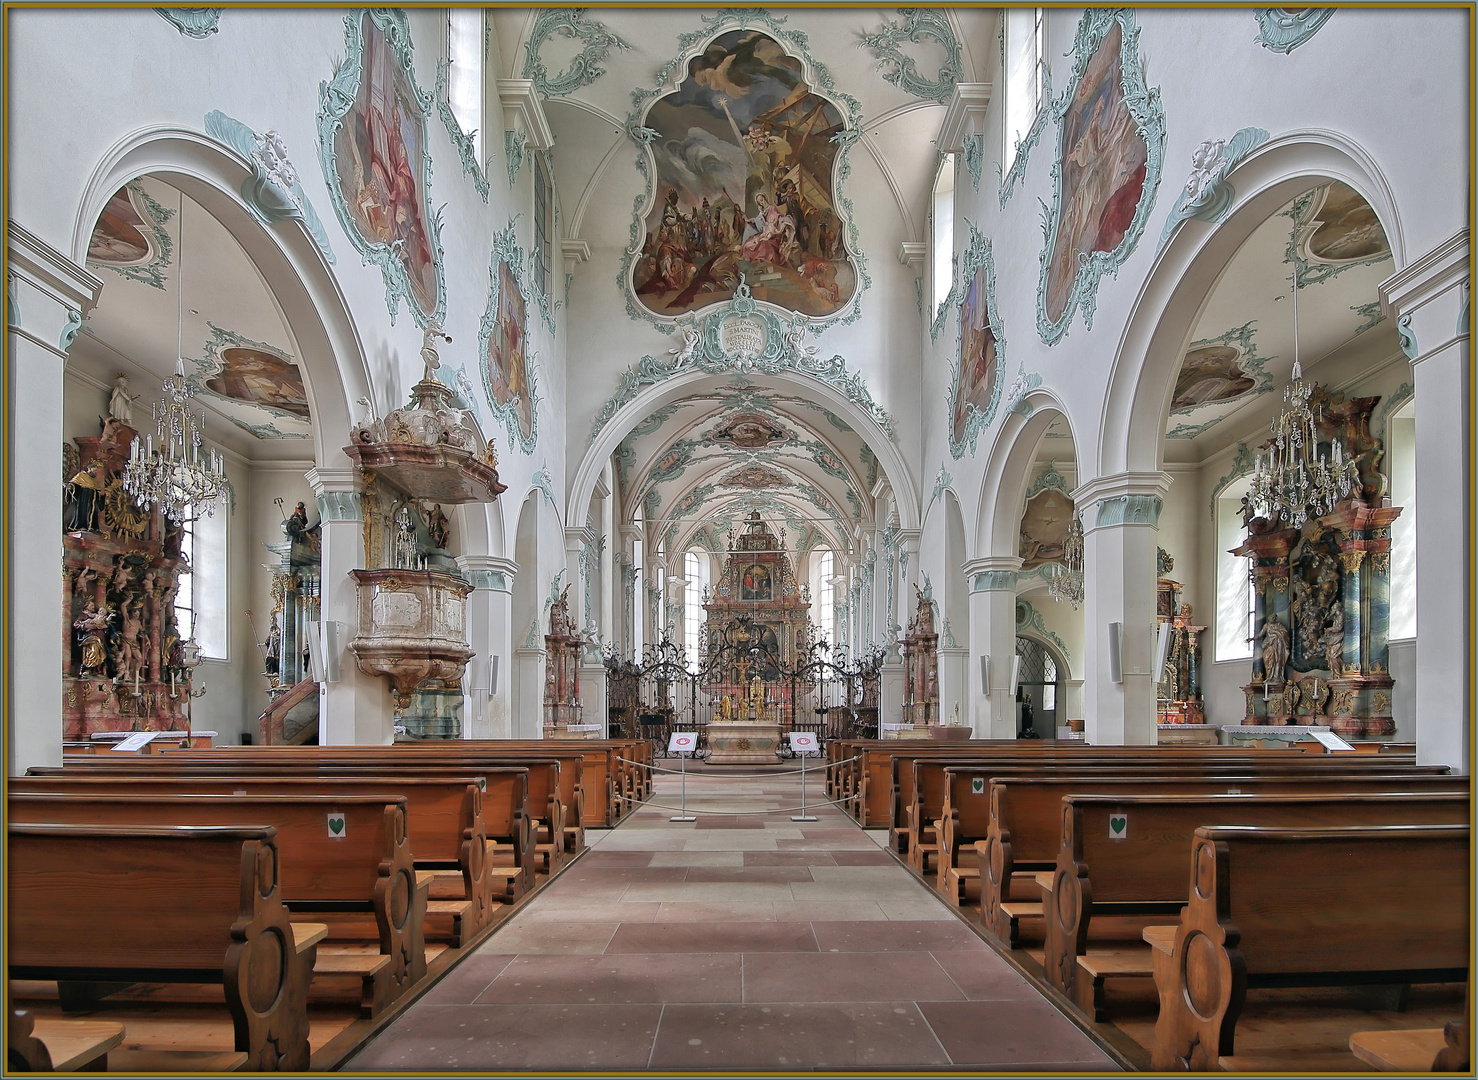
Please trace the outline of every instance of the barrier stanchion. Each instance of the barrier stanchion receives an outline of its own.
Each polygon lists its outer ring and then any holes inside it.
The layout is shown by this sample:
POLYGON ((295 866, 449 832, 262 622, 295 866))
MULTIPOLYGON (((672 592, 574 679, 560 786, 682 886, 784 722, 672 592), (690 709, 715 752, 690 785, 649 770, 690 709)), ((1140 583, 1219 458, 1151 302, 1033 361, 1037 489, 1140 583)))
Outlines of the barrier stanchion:
POLYGON ((674 822, 682 822, 697 821, 696 816, 687 815, 685 800, 685 761, 696 749, 696 734, 689 732, 675 732, 670 737, 668 753, 678 753, 682 780, 680 814, 669 819, 674 822))
POLYGON ((788 737, 791 744, 791 749, 800 757, 801 771, 801 814, 797 816, 792 816, 791 820, 800 822, 815 821, 819 820, 816 816, 807 814, 808 807, 805 792, 805 753, 813 752, 818 748, 816 737, 812 732, 789 732, 788 737))

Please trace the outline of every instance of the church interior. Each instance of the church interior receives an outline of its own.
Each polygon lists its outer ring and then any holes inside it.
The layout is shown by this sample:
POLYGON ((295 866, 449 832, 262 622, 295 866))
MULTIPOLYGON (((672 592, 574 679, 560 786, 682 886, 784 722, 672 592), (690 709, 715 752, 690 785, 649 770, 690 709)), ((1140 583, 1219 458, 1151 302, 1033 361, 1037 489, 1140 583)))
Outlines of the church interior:
POLYGON ((6 720, 9 1063, 17 1071, 811 1070, 1471 1072, 1472 749, 1471 8, 570 8, 82 8, 7 9, 6 720))

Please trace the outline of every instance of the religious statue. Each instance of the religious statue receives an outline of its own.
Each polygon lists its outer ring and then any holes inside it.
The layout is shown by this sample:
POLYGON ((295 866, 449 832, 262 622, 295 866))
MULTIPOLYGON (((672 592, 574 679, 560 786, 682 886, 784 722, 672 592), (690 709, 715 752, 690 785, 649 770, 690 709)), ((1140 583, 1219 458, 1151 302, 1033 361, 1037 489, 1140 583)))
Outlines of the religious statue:
POLYGON ((71 532, 96 532, 100 513, 103 507, 104 491, 106 484, 105 470, 100 462, 94 462, 75 474, 69 482, 68 495, 74 502, 73 515, 68 527, 71 532))
POLYGON ((265 650, 264 665, 266 673, 275 676, 280 672, 281 646, 281 630, 274 615, 268 638, 262 643, 265 650))
POLYGON ((427 515, 427 526, 432 543, 436 549, 445 551, 449 540, 449 523, 439 504, 435 504, 432 509, 427 515))
POLYGON ((1330 620, 1320 640, 1324 653, 1325 664, 1332 677, 1338 677, 1341 673, 1343 665, 1344 637, 1344 612, 1342 600, 1336 597, 1330 614, 1330 620))
POLYGON ((99 609, 89 600, 81 616, 71 624, 81 633, 81 667, 79 675, 84 678, 104 673, 107 659, 103 636, 113 616, 112 610, 106 607, 99 609))
POLYGON ((1264 677, 1267 682, 1282 682, 1289 657, 1290 636, 1288 628, 1270 618, 1265 624, 1263 635, 1262 654, 1264 665, 1264 677))
POLYGON ((118 645, 118 653, 115 659, 115 679, 126 679, 131 672, 137 681, 145 662, 145 629, 143 617, 143 598, 139 597, 130 602, 125 603, 122 610, 122 622, 118 645))
POLYGON ((763 719, 765 706, 765 691, 763 681, 758 674, 751 678, 748 691, 748 698, 749 712, 751 719, 763 719))
POLYGON ((134 396, 128 393, 129 380, 125 374, 120 373, 115 378, 109 401, 109 413, 111 418, 115 418, 126 425, 132 426, 134 396))
POLYGON ((721 698, 718 707, 718 719, 722 722, 732 722, 734 709, 732 697, 728 694, 724 694, 721 698))
POLYGON ((451 344, 452 338, 444 333, 440 322, 433 318, 428 322, 423 337, 423 343, 420 352, 424 365, 423 381, 429 381, 434 379, 434 372, 441 366, 435 342, 439 338, 451 344))
POLYGON ((416 532, 413 516, 409 506, 402 506, 395 518, 394 545, 394 564, 396 568, 415 569, 417 561, 416 532))
POLYGON ((303 540, 308 527, 307 511, 303 500, 296 503, 294 511, 285 521, 283 527, 285 533, 291 538, 297 540, 303 540))

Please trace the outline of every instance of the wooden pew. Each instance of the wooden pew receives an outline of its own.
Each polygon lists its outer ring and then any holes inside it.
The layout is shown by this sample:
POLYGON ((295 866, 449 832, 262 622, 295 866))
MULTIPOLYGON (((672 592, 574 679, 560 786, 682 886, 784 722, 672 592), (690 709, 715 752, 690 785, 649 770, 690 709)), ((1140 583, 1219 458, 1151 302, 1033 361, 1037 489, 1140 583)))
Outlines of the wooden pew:
POLYGON ((68 769, 66 775, 45 775, 10 778, 11 792, 71 791, 98 794, 196 794, 405 796, 407 837, 418 870, 455 869, 463 875, 464 899, 427 901, 427 914, 437 933, 456 946, 466 945, 481 929, 500 918, 523 891, 524 871, 518 867, 500 867, 490 864, 487 810, 491 811, 495 836, 508 829, 521 836, 527 815, 523 771, 503 770, 498 786, 488 782, 488 798, 478 783, 492 773, 455 777, 334 775, 270 777, 188 773, 180 769, 162 773, 90 773, 68 769))
POLYGON ((1469 828, 1465 825, 1385 826, 1317 829, 1226 826, 1197 828, 1188 859, 1188 902, 1177 927, 1152 927, 1144 933, 1156 951, 1154 976, 1160 1001, 1152 1063, 1154 1070, 1286 1070, 1299 1068, 1298 1061, 1236 1058, 1235 1033, 1248 988, 1463 981, 1469 972, 1469 828))
POLYGON ((323 924, 292 924, 282 903, 275 829, 209 826, 163 828, 12 824, 8 825, 8 961, 10 978, 82 983, 151 981, 223 984, 238 1051, 247 1054, 246 1068, 255 1071, 303 1071, 309 1066, 307 992, 317 944, 328 932, 323 924))
POLYGON ((1242 777, 1126 777, 1052 776, 987 783, 990 818, 986 840, 976 842, 977 860, 981 869, 981 922, 986 930, 1014 949, 1021 946, 1021 919, 1041 919, 1041 900, 1024 898, 1012 890, 1022 885, 1021 875, 1051 874, 1055 869, 1060 842, 1062 796, 1069 794, 1146 795, 1348 793, 1388 791, 1434 792, 1468 790, 1468 778, 1405 772, 1388 775, 1381 774, 1312 772, 1307 774, 1242 777))
POLYGON ((1468 820, 1469 798, 1464 792, 1417 794, 1401 792, 1379 793, 1218 795, 1065 795, 1061 807, 1061 843, 1050 888, 1043 896, 1045 943, 1043 966, 1048 981, 1095 1021, 1105 1020, 1103 996, 1105 978, 1153 976, 1150 949, 1143 944, 1139 927, 1132 940, 1107 943, 1093 941, 1094 916, 1131 916, 1161 925, 1178 921, 1185 898, 1185 864, 1197 827, 1226 825, 1331 827, 1391 824, 1463 824, 1468 820))
POLYGON ((107 1054, 124 1040, 124 1026, 111 1021, 38 1019, 30 1011, 12 1008, 7 1029, 7 1065, 9 1073, 42 1071, 46 1072, 107 1071, 107 1054))
POLYGON ((415 871, 406 832, 405 798, 398 796, 276 796, 139 794, 113 795, 10 793, 7 816, 10 822, 148 826, 263 824, 275 827, 283 902, 296 921, 309 921, 304 915, 368 913, 374 916, 380 950, 375 955, 337 949, 327 941, 318 948, 313 971, 315 978, 351 977, 360 980, 361 1015, 372 1018, 427 974, 424 929, 430 874, 415 871))

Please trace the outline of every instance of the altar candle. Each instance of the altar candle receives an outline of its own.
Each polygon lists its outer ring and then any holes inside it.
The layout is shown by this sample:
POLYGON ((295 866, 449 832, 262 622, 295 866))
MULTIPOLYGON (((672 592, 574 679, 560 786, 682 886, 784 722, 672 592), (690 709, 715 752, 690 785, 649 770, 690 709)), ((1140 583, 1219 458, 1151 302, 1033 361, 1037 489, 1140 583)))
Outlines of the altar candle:
POLYGON ((1265 692, 1264 697, 1266 702, 1269 698, 1269 683, 1265 675, 1265 692))
POLYGON ((135 677, 134 696, 138 696, 140 692, 139 672, 136 668, 135 677))
POLYGON ((171 690, 171 698, 177 697, 176 688, 176 674, 172 669, 170 674, 171 690))

